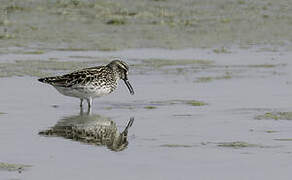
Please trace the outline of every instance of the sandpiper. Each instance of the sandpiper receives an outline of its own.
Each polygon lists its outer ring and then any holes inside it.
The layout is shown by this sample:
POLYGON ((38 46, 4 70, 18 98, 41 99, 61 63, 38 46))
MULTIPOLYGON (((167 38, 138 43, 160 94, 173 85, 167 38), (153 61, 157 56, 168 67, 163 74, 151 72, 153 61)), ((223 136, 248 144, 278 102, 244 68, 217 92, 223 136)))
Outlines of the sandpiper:
POLYGON ((60 93, 66 96, 75 97, 80 99, 80 107, 82 107, 83 99, 87 100, 89 110, 92 106, 92 99, 98 97, 103 96, 109 94, 115 90, 117 86, 118 80, 122 79, 125 83, 129 90, 131 95, 133 95, 134 91, 131 85, 128 80, 127 76, 129 69, 128 65, 124 62, 119 59, 115 59, 108 64, 104 66, 91 67, 75 71, 71 73, 59 76, 41 78, 37 80, 41 82, 49 84, 56 88, 60 93))

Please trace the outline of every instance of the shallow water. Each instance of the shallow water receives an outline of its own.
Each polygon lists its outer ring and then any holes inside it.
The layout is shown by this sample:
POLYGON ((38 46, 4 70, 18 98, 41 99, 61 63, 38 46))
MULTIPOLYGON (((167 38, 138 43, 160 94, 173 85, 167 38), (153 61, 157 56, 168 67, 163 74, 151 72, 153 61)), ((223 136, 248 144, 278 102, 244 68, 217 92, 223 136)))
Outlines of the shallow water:
MULTIPOLYGON (((80 116, 79 100, 60 95, 54 88, 37 82, 36 77, 21 77, 1 78, 0 111, 5 114, 0 114, 0 141, 1 145, 0 156, 0 162, 33 165, 22 172, 1 170, 0 179, 77 179, 172 179, 290 179, 292 165, 291 152, 292 145, 290 141, 282 141, 276 139, 288 139, 292 137, 292 120, 256 120, 255 116, 274 111, 291 111, 292 94, 290 52, 259 52, 255 50, 234 50, 230 53, 217 54, 207 50, 163 50, 143 49, 101 53, 97 52, 52 52, 33 56, 41 60, 52 56, 70 60, 70 56, 89 56, 100 58, 116 56, 129 57, 129 64, 141 63, 143 59, 154 58, 173 60, 182 59, 201 59, 213 61, 213 65, 192 64, 176 66, 167 66, 159 68, 146 67, 141 69, 132 67, 129 79, 135 90, 136 94, 131 96, 124 84, 120 83, 119 87, 112 95, 94 100, 91 116, 102 116, 115 122, 120 132, 124 129, 131 116, 136 119, 129 131, 128 136, 129 143, 125 151, 115 152, 102 145, 98 146, 88 144, 59 137, 49 137, 37 135, 41 131, 47 129, 66 118, 80 116), (192 106, 188 100, 202 101, 208 104, 203 106, 192 106), (212 77, 212 81, 202 82, 197 82, 197 77, 212 77), (231 78, 216 78, 227 71, 231 73, 231 78), (266 66, 271 64, 285 64, 278 66, 266 66), (182 73, 175 70, 182 67, 182 73), (241 144, 233 142, 246 142, 241 144)), ((10 61, 21 57, 25 60, 25 56, 9 55, 10 61)), ((5 60, 4 55, 0 59, 5 60)))

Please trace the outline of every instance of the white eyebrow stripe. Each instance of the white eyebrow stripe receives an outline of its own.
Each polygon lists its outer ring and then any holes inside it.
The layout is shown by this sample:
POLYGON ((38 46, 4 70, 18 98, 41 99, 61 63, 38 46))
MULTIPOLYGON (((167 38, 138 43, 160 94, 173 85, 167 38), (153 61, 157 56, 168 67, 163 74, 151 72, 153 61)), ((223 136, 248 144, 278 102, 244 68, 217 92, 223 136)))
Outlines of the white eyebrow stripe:
POLYGON ((128 67, 122 63, 120 61, 119 64, 123 69, 128 70, 128 67))

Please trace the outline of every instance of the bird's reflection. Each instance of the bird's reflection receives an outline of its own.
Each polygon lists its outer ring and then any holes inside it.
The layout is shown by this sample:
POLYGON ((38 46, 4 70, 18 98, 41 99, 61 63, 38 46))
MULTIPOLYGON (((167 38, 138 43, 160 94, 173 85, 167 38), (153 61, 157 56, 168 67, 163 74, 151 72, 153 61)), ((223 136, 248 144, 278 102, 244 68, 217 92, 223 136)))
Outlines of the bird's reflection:
POLYGON ((49 129, 44 131, 39 132, 40 135, 49 136, 57 136, 75 140, 78 141, 91 144, 107 146, 109 150, 116 151, 121 151, 127 148, 128 144, 128 140, 127 137, 128 133, 128 129, 131 127, 135 117, 131 117, 126 126, 124 130, 120 133, 117 127, 116 123, 109 118, 96 114, 91 115, 90 113, 82 113, 82 110, 79 115, 65 117, 58 121, 56 125, 49 129))

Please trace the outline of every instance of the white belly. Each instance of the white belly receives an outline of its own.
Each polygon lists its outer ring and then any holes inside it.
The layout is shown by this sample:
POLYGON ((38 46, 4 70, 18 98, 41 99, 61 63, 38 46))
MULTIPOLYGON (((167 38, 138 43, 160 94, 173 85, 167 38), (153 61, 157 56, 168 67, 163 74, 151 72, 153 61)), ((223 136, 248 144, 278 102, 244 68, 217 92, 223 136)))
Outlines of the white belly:
POLYGON ((86 87, 73 87, 67 88, 69 87, 64 87, 54 86, 58 91, 59 92, 64 95, 67 96, 79 98, 85 99, 88 98, 93 98, 103 96, 108 94, 112 92, 111 88, 103 87, 97 88, 92 86, 86 87))

